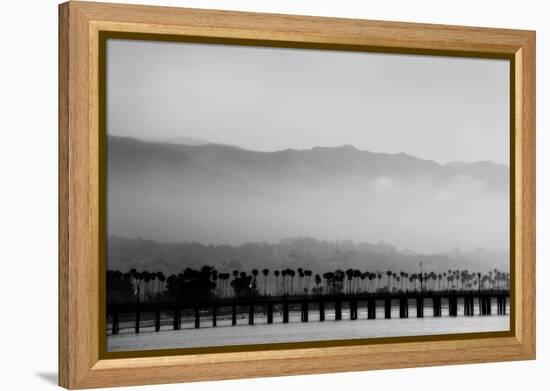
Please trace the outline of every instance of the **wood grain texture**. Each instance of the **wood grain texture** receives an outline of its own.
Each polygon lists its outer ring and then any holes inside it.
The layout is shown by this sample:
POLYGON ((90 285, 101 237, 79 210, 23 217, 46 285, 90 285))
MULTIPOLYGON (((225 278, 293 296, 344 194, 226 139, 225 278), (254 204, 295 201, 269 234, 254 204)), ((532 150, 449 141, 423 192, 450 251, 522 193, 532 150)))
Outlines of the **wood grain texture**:
POLYGON ((59 243, 59 383, 68 389, 286 375, 530 359, 535 358, 535 32, 527 31, 312 17, 79 2, 61 4, 59 10, 59 243), (331 44, 356 46, 362 50, 461 54, 465 56, 493 56, 513 59, 515 64, 513 117, 515 148, 515 230, 514 235, 515 337, 425 342, 390 343, 355 346, 224 353, 100 360, 99 355, 99 206, 99 151, 98 44, 100 31, 131 32, 269 41, 287 44, 331 44))
POLYGON ((69 94, 68 89, 69 85, 68 68, 69 59, 68 40, 68 15, 69 7, 66 5, 59 7, 59 42, 58 46, 59 56, 59 108, 58 112, 59 124, 59 177, 58 219, 59 231, 59 264, 58 268, 59 280, 59 301, 58 305, 59 319, 59 329, 58 333, 59 345, 59 384, 70 384, 68 377, 70 372, 69 359, 71 355, 69 348, 69 315, 67 299, 69 295, 68 261, 69 257, 68 247, 69 243, 69 224, 68 220, 69 210, 68 206, 69 200, 69 187, 68 183, 69 175, 68 153, 69 147, 69 126, 68 122, 69 114, 69 94))

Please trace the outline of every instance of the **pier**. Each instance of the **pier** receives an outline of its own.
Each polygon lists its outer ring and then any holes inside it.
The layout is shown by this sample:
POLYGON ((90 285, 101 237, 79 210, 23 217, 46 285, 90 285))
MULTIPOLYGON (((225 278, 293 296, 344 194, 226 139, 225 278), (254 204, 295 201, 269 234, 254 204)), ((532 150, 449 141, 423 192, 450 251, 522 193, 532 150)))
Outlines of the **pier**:
POLYGON ((279 308, 283 323, 289 323, 291 312, 299 311, 301 322, 308 322, 312 311, 318 312, 320 322, 326 321, 326 308, 334 308, 334 321, 342 321, 342 306, 347 305, 350 321, 357 320, 360 307, 366 308, 367 319, 377 319, 376 307, 383 307, 384 318, 391 319, 393 307, 398 308, 399 318, 408 318, 410 303, 414 303, 417 318, 424 318, 426 302, 431 303, 434 317, 441 317, 443 304, 448 308, 448 317, 458 317, 459 299, 463 304, 463 316, 472 316, 506 315, 507 301, 509 297, 509 290, 451 290, 447 291, 410 291, 345 294, 264 296, 187 301, 164 303, 154 302, 123 304, 108 304, 106 312, 111 321, 111 334, 118 334, 120 330, 120 314, 134 315, 134 332, 139 333, 143 313, 154 314, 154 330, 160 332, 161 313, 170 314, 174 330, 181 330, 182 311, 190 311, 194 319, 194 327, 198 329, 201 325, 201 312, 209 311, 212 327, 217 327, 217 320, 221 313, 230 314, 232 327, 236 325, 238 315, 247 314, 249 326, 255 325, 255 313, 266 313, 267 324, 273 324, 275 308, 279 308), (496 309, 492 304, 496 299, 496 309))

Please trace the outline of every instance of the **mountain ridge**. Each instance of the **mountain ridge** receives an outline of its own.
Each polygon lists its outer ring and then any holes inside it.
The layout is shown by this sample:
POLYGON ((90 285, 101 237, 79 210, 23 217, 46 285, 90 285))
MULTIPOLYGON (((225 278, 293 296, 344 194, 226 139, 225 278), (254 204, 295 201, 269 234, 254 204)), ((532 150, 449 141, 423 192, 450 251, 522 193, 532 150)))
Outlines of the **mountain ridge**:
POLYGON ((510 169, 505 165, 488 161, 470 162, 453 162, 441 164, 432 160, 420 158, 403 152, 394 154, 367 151, 358 149, 350 144, 336 147, 315 147, 308 149, 286 149, 272 152, 254 151, 231 145, 209 143, 197 145, 179 144, 167 142, 152 142, 126 137, 108 136, 108 156, 113 168, 128 162, 135 168, 149 168, 153 165, 166 166, 180 166, 192 164, 195 169, 217 170, 222 173, 228 169, 233 169, 250 174, 261 174, 268 173, 280 177, 299 176, 301 180, 309 175, 313 177, 327 175, 348 175, 368 177, 386 177, 405 178, 411 176, 432 176, 440 179, 464 175, 481 181, 493 188, 507 189, 506 184, 510 169))

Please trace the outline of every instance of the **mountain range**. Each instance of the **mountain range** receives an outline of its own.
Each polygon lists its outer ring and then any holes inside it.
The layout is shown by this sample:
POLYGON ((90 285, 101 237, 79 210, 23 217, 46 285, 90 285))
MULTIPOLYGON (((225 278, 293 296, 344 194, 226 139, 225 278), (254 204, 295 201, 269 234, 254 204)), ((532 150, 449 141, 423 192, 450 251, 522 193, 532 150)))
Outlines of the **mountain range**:
POLYGON ((400 179, 438 181, 442 183, 453 180, 457 177, 464 176, 480 181, 494 191, 506 191, 508 185, 509 167, 487 161, 469 163, 455 162, 443 165, 431 160, 421 159, 405 153, 391 154, 362 151, 350 145, 335 147, 317 147, 306 150, 289 149, 273 152, 263 152, 247 150, 234 146, 195 141, 186 143, 186 139, 179 139, 180 143, 176 142, 155 142, 115 136, 108 136, 108 155, 110 172, 127 174, 129 170, 144 172, 153 172, 157 170, 172 170, 182 174, 189 170, 200 171, 207 176, 254 176, 287 181, 324 179, 343 176, 369 179, 382 177, 400 179))
POLYGON ((107 150, 108 184, 108 233, 115 236, 144 238, 172 242, 197 242, 216 245, 236 245, 252 242, 277 242, 288 237, 311 237, 321 240, 353 240, 357 242, 388 242, 400 248, 427 253, 436 253, 454 248, 469 249, 479 247, 506 249, 508 245, 508 209, 509 168, 504 165, 486 162, 440 164, 403 153, 391 154, 362 151, 352 146, 318 147, 306 150, 289 149, 272 152, 251 151, 234 146, 206 143, 179 144, 174 142, 153 142, 108 135, 107 150))

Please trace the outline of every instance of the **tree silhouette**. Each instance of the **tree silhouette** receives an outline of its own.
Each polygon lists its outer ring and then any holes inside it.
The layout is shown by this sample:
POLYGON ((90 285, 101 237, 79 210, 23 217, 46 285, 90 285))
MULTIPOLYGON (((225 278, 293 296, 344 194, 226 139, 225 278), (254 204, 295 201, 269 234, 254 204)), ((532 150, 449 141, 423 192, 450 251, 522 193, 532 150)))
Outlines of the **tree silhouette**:
POLYGON ((279 291, 278 288, 278 279, 280 272, 279 270, 276 270, 274 273, 276 281, 275 284, 275 294, 277 295, 279 291))
MULTIPOLYGON (((362 272, 358 269, 336 270, 314 275, 315 286, 310 290, 312 271, 299 268, 298 273, 291 268, 271 272, 275 275, 275 294, 291 295, 328 294, 356 294, 360 292, 369 293, 376 290, 385 289, 389 292, 396 292, 426 290, 430 291, 455 290, 509 289, 510 273, 496 269, 490 270, 485 273, 457 269, 450 272, 438 272, 427 270, 422 273, 409 273, 405 271, 395 273, 389 270, 385 273, 387 277, 387 288, 380 287, 384 272, 362 272), (295 289, 294 279, 298 274, 298 289, 295 289), (278 276, 282 276, 280 288, 278 281, 278 276)), ((200 269, 186 268, 180 273, 167 277, 160 271, 137 271, 134 267, 125 273, 115 270, 107 270, 107 303, 160 302, 171 302, 199 300, 230 295, 229 289, 233 288, 234 297, 251 297, 258 293, 257 278, 260 272, 255 268, 249 274, 235 270, 228 272, 221 272, 210 266, 205 266, 200 269)), ((270 270, 266 267, 260 271, 264 277, 264 288, 263 295, 267 296, 270 270)))
POLYGON ((252 283, 253 287, 252 286, 254 294, 256 291, 257 284, 256 283, 256 279, 259 273, 260 272, 256 269, 253 269, 252 271, 253 279, 252 283))
POLYGON ((389 270, 386 272, 387 278, 387 283, 388 291, 391 291, 390 277, 393 275, 393 272, 389 270))
POLYGON ((351 280, 353 277, 353 269, 348 269, 347 271, 346 269, 347 285, 348 290, 347 288, 348 293, 351 293, 351 280))
POLYGON ((309 291, 310 280, 312 275, 312 271, 310 270, 306 270, 305 269, 304 274, 306 278, 306 285, 305 292, 308 293, 309 291))
POLYGON ((241 272, 238 277, 236 277, 231 283, 231 287, 232 285, 236 297, 251 297, 257 295, 256 287, 253 282, 253 276, 248 275, 244 272, 241 272))
POLYGON ((187 268, 182 272, 175 276, 170 276, 167 281, 167 286, 166 290, 169 297, 173 300, 188 300, 207 299, 213 295, 213 291, 216 287, 216 283, 212 279, 212 272, 213 268, 209 266, 204 266, 199 270, 187 268))
POLYGON ((119 271, 115 271, 107 270, 106 275, 106 286, 107 298, 106 296, 107 303, 126 303, 131 302, 134 297, 134 286, 130 272, 124 274, 119 271))
POLYGON ((289 268, 287 272, 291 279, 290 285, 291 285, 290 289, 290 293, 293 294, 294 292, 294 278, 296 274, 296 272, 294 270, 290 269, 289 268))
POLYGON ((264 296, 266 296, 267 282, 267 277, 269 273, 269 270, 266 268, 265 267, 262 271, 262 273, 264 276, 264 296))
POLYGON ((319 290, 319 285, 321 284, 322 280, 321 276, 318 274, 316 274, 314 278, 315 279, 314 281, 316 285, 317 291, 319 290))
POLYGON ((302 267, 300 267, 297 269, 298 277, 298 291, 301 292, 302 281, 304 276, 304 271, 302 267))

